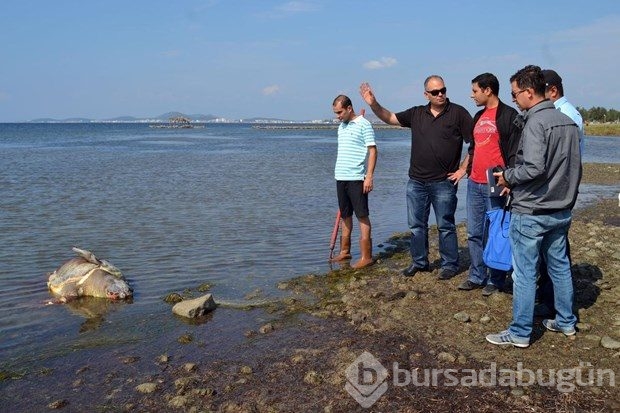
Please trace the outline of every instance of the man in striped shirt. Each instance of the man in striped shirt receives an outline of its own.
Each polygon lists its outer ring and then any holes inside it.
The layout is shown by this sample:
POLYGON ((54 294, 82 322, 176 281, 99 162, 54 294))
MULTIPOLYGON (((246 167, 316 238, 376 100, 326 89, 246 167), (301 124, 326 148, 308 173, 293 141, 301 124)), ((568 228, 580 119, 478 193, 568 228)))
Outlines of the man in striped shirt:
POLYGON ((362 116, 356 115, 349 97, 340 94, 333 100, 333 110, 336 116, 341 122, 338 131, 338 149, 335 170, 335 178, 337 182, 337 193, 342 222, 340 252, 332 261, 342 261, 352 258, 350 254, 352 226, 352 216, 354 212, 359 222, 360 232, 360 259, 351 266, 355 268, 362 268, 372 264, 372 250, 371 227, 368 204, 368 194, 373 188, 373 175, 377 158, 377 151, 374 131, 369 121, 362 116))

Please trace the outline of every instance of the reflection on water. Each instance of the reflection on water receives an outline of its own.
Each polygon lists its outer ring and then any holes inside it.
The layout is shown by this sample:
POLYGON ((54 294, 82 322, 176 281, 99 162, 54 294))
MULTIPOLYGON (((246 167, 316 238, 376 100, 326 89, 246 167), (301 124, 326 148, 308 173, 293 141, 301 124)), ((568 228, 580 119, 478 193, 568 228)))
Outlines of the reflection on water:
MULTIPOLYGON (((282 294, 275 287, 278 281, 302 274, 328 272, 329 240, 337 207, 333 171, 336 153, 336 130, 271 131, 254 129, 243 125, 214 125, 203 129, 159 130, 143 125, 55 125, 26 125, 4 124, 0 126, 0 228, 3 238, 0 248, 0 351, 8 364, 52 357, 65 349, 147 342, 165 333, 187 327, 172 316, 169 305, 162 301, 167 293, 188 291, 197 295, 197 287, 208 282, 216 299, 241 300, 249 291, 262 290, 267 297, 282 294), (112 261, 123 273, 135 291, 132 305, 83 301, 68 306, 44 306, 50 297, 46 287, 47 274, 71 257, 70 247, 76 244, 112 261)), ((405 189, 409 157, 409 136, 406 130, 381 130, 377 130, 379 156, 370 206, 375 244, 387 240, 393 233, 406 231, 405 189)), ((227 340, 227 331, 248 313, 218 309, 203 327, 227 340)), ((587 160, 597 159, 593 149, 605 155, 615 152, 617 140, 586 139, 587 160)), ((465 185, 459 185, 457 220, 465 218, 465 185)))
POLYGON ((77 299, 68 302, 63 306, 72 314, 84 318, 85 320, 80 326, 79 333, 82 333, 95 330, 99 328, 105 320, 105 318, 108 314, 121 308, 126 305, 130 304, 131 300, 114 301, 102 298, 88 297, 81 297, 77 299))

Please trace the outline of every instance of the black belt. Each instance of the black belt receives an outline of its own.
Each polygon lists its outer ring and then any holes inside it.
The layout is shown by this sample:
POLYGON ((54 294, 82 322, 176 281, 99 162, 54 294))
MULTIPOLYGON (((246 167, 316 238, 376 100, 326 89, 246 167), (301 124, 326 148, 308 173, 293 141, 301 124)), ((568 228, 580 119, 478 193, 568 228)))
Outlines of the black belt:
POLYGON ((560 209, 550 209, 534 210, 532 211, 532 215, 548 215, 563 211, 567 210, 569 208, 562 208, 560 209))

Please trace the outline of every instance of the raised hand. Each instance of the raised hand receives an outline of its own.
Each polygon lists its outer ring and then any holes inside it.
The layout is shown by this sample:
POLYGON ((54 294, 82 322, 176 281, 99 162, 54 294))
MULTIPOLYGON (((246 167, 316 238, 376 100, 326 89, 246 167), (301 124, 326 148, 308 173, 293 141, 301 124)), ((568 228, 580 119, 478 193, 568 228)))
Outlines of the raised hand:
POLYGON ((365 82, 360 85, 360 94, 361 96, 368 105, 371 105, 376 102, 376 99, 372 90, 370 86, 367 82, 365 82))

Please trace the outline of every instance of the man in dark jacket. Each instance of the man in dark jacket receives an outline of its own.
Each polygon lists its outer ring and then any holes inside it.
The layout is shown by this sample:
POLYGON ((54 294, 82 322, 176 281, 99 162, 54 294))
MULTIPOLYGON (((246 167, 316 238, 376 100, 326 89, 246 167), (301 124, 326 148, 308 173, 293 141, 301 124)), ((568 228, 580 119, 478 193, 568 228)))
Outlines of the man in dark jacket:
POLYGON ((487 267, 483 261, 484 227, 486 212, 492 209, 502 207, 505 202, 505 197, 493 196, 489 193, 488 181, 486 172, 488 168, 513 166, 520 136, 520 129, 513 123, 518 114, 515 109, 504 104, 499 98, 499 81, 492 73, 482 73, 472 80, 472 98, 477 106, 485 107, 474 115, 473 139, 469 147, 469 162, 467 168, 469 179, 467 185, 467 229, 470 264, 468 278, 457 287, 461 290, 471 290, 484 287, 482 294, 487 296, 499 291, 503 288, 507 272, 487 267))
POLYGON ((525 121, 514 167, 495 174, 500 184, 512 190, 512 215, 510 225, 510 237, 513 254, 513 319, 508 329, 499 333, 486 335, 486 340, 495 345, 529 346, 533 325, 537 266, 540 254, 544 255, 554 290, 556 315, 555 319, 545 319, 542 324, 548 330, 570 336, 575 334, 576 317, 573 312, 573 289, 570 266, 567 254, 567 238, 582 172, 579 143, 579 129, 572 119, 555 109, 554 104, 545 98, 545 79, 539 66, 526 66, 510 78, 513 100, 524 111, 521 118, 525 121))

